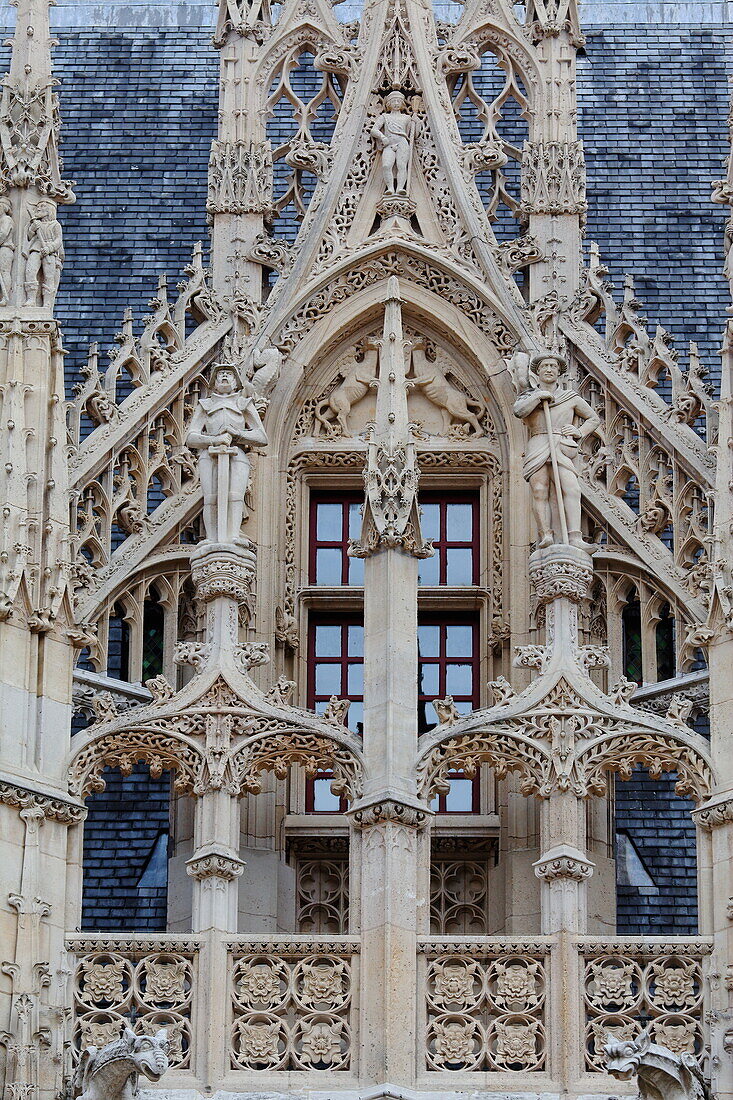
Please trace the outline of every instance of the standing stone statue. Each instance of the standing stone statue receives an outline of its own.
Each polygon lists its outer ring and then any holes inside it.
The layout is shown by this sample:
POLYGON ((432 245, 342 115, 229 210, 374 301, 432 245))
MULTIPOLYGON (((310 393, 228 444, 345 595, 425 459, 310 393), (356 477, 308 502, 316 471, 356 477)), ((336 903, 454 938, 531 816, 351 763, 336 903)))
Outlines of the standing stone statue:
POLYGON ((378 117, 370 133, 381 151, 381 167, 387 193, 407 195, 410 164, 414 142, 418 131, 418 120, 407 112, 407 102, 405 97, 400 91, 391 91, 384 100, 385 109, 378 117))
POLYGON ((0 202, 0 304, 4 305, 9 304, 12 284, 12 268, 15 251, 15 244, 13 239, 14 231, 14 223, 12 215, 12 205, 8 197, 1 197, 0 202))
POLYGON ((220 543, 233 543, 239 539, 250 472, 248 452, 251 448, 265 446, 268 441, 252 392, 245 392, 236 369, 228 364, 219 364, 214 368, 209 395, 200 400, 193 415, 186 444, 199 452, 199 472, 204 498, 204 524, 207 540, 220 543))
POLYGON ((62 229, 56 217, 56 207, 54 203, 44 199, 37 203, 33 209, 27 231, 27 244, 23 252, 25 259, 24 287, 26 296, 25 306, 36 306, 40 278, 41 300, 42 307, 52 308, 59 283, 64 256, 62 229))
POLYGON ((519 394, 514 405, 514 414, 526 422, 530 434, 524 457, 523 474, 530 486, 541 549, 558 542, 592 553, 596 546, 583 540, 581 530, 581 490, 575 462, 581 441, 598 429, 601 420, 591 407, 575 390, 559 388, 558 381, 567 364, 555 354, 540 354, 531 359, 525 352, 517 352, 511 364, 519 394))

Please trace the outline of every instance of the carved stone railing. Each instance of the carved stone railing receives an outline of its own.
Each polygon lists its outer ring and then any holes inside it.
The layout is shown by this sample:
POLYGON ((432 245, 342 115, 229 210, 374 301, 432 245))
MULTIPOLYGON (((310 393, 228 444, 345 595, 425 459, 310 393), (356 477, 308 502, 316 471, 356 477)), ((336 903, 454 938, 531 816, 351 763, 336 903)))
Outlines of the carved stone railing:
POLYGON ((357 968, 353 961, 359 950, 359 943, 344 936, 320 940, 302 937, 284 938, 266 940, 238 939, 228 941, 228 972, 230 976, 231 1035, 229 1061, 232 1070, 261 1071, 322 1071, 347 1073, 354 1070, 357 968))
POLYGON ((132 1020, 136 1031, 150 1035, 165 1027, 169 1040, 171 1069, 190 1069, 193 1058, 192 1009, 199 992, 197 982, 199 941, 194 937, 171 935, 148 936, 139 934, 119 935, 90 934, 67 940, 67 949, 75 959, 73 982, 74 1005, 73 1046, 77 1051, 89 1045, 101 1047, 120 1036, 124 1021, 132 1020))
POLYGON ((547 1044, 545 1007, 549 993, 549 957, 553 942, 545 937, 528 940, 489 940, 482 937, 456 939, 439 937, 419 941, 418 950, 423 959, 419 1011, 423 1012, 424 1068, 429 1072, 452 1072, 537 1073, 546 1069, 547 1044))
POLYGON ((603 1072, 603 1047, 608 1033, 618 1040, 635 1038, 644 1027, 648 1028, 653 1042, 669 1049, 675 1054, 690 1053, 700 1058, 707 1048, 705 977, 706 960, 712 949, 712 942, 702 937, 682 938, 621 937, 604 940, 584 938, 578 944, 582 963, 585 1022, 585 1070, 592 1072, 603 1072))

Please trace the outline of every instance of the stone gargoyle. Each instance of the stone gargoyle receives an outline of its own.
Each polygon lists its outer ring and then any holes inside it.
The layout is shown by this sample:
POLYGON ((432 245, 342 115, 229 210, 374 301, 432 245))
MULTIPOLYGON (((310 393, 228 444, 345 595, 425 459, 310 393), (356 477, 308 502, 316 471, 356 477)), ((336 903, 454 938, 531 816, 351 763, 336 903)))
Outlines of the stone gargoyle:
POLYGON ((126 1026, 122 1036, 100 1048, 89 1046, 82 1051, 72 1082, 71 1093, 72 1100, 133 1100, 138 1094, 138 1083, 141 1075, 156 1083, 169 1068, 168 1050, 169 1046, 165 1029, 159 1030, 155 1035, 138 1035, 126 1026))
POLYGON ((633 1040, 620 1040, 608 1034, 604 1052, 607 1073, 621 1080, 628 1080, 637 1075, 640 1100, 710 1100, 710 1091, 695 1057, 692 1053, 676 1054, 666 1048, 653 1043, 648 1030, 644 1030, 633 1040))

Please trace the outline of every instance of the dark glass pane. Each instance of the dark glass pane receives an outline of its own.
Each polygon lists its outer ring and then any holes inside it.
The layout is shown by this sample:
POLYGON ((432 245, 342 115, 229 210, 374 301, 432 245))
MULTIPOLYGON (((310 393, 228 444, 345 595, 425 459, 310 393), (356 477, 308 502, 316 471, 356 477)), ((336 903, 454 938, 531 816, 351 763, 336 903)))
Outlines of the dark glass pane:
POLYGON ((420 702, 418 705, 418 732, 421 734, 428 731, 433 728, 439 723, 432 703, 428 702, 420 702))
POLYGON ((471 626, 467 624, 463 625, 455 624, 446 627, 446 656, 450 658, 455 657, 469 658, 473 656, 473 630, 471 626))
POLYGON ((637 598, 630 598, 622 613, 624 671, 626 678, 639 684, 643 682, 641 633, 641 610, 637 598))
POLYGON ((143 643, 142 666, 142 681, 161 675, 163 671, 163 655, 164 615, 163 608, 155 601, 145 601, 143 612, 143 643))
POLYGON ((448 503, 446 512, 447 542, 471 542, 473 535, 473 505, 466 503, 452 504, 448 503))
POLYGON ((343 537, 342 525, 343 519, 343 507, 340 502, 317 504, 316 535, 318 541, 341 542, 343 537))
POLYGON ((340 585, 342 581, 342 550, 335 549, 316 549, 316 584, 329 585, 340 585))
POLYGON ((341 625, 332 625, 318 624, 315 628, 315 655, 319 657, 337 657, 341 656, 341 625))
POLYGON ((318 663, 315 668, 315 691, 316 695, 341 696, 341 664, 326 664, 318 663))
POLYGON ((676 671, 675 644, 675 621, 667 604, 661 611, 661 617, 656 627, 656 646, 657 678, 659 681, 674 678, 676 671))
POLYGON ((469 549, 448 548, 446 552, 447 559, 446 580, 447 585, 461 586, 473 584, 473 551, 469 549))

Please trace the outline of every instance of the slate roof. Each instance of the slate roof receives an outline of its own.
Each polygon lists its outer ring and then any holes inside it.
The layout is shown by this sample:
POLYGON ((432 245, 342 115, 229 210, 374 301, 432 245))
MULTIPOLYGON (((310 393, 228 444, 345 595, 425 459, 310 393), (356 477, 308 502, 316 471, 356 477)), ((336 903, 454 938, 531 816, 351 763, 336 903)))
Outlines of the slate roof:
MULTIPOLYGON (((67 258, 57 306, 68 351, 67 380, 72 385, 92 339, 109 348, 127 304, 141 318, 162 272, 175 287, 196 240, 208 241, 205 208, 208 151, 216 126, 218 53, 210 47, 210 29, 194 25, 186 27, 63 27, 56 30, 55 73, 60 78, 66 175, 76 180, 77 205, 62 210, 67 258)), ((588 238, 596 240, 619 288, 625 271, 632 273, 651 324, 660 322, 678 338, 683 359, 686 341, 696 339, 713 376, 728 292, 720 276, 723 212, 709 203, 710 181, 720 176, 726 152, 727 84, 733 37, 731 27, 651 23, 591 29, 578 75, 579 129, 585 144, 589 192, 588 238)), ((164 882, 153 899, 140 896, 136 884, 160 834, 168 829, 167 789, 138 771, 128 781, 112 776, 106 793, 93 798, 85 834, 86 864, 84 922, 86 928, 164 927, 164 882)), ((674 798, 669 783, 654 784, 640 775, 617 787, 617 827, 628 831, 658 888, 654 894, 623 886, 619 888, 619 931, 687 932, 696 930, 694 836, 686 804, 674 798)))

